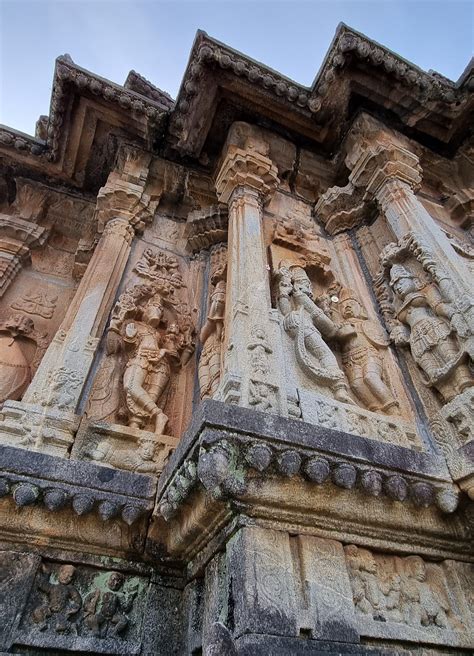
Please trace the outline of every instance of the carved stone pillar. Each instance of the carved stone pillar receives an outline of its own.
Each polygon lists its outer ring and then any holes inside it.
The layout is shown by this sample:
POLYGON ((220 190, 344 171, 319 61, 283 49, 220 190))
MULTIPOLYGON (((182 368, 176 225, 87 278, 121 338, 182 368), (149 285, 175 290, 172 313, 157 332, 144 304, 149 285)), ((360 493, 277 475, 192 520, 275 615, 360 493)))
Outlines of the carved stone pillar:
POLYGON ((3 409, 3 420, 0 424, 0 442, 39 450, 56 455, 65 455, 72 444, 79 420, 76 411, 101 336, 129 256, 135 227, 141 226, 148 215, 152 216, 157 203, 144 193, 150 156, 128 151, 126 155, 123 169, 110 174, 107 184, 99 191, 96 213, 99 227, 103 232, 73 300, 59 329, 47 350, 35 375, 21 402, 7 401, 3 409))
POLYGON ((0 298, 4 294, 7 289, 21 269, 24 262, 28 259, 31 249, 43 245, 46 240, 48 232, 46 228, 36 225, 17 216, 10 216, 2 214, 0 216, 0 298))
POLYGON ((277 312, 271 308, 268 268, 262 226, 263 205, 278 185, 277 170, 268 156, 268 147, 248 125, 237 123, 233 127, 229 136, 223 162, 216 180, 216 189, 220 201, 229 205, 227 297, 226 304, 224 374, 221 379, 218 397, 224 401, 264 411, 287 415, 286 391, 284 385, 279 320, 277 312))
MULTIPOLYGON (((453 248, 446 234, 433 219, 414 193, 422 181, 422 173, 418 157, 408 150, 393 143, 384 144, 376 143, 363 150, 357 149, 345 160, 353 168, 348 180, 356 188, 362 188, 365 192, 365 200, 375 198, 382 210, 391 229, 399 240, 409 232, 421 235, 429 250, 446 271, 447 277, 439 280, 441 291, 454 301, 461 294, 472 295, 472 286, 468 270, 453 248)), ((474 322, 474 315, 471 308, 471 317, 474 322)))

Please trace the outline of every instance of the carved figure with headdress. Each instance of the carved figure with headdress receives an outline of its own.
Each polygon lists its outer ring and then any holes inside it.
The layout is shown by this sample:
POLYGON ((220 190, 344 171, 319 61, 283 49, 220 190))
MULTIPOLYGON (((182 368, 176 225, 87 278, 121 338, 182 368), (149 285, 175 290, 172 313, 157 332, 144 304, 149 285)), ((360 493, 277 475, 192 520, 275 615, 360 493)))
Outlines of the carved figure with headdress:
POLYGON ((280 266, 276 276, 278 305, 284 317, 284 327, 287 333, 294 339, 296 358, 301 368, 307 375, 320 384, 330 388, 337 400, 347 403, 354 403, 348 394, 347 385, 344 374, 339 367, 335 356, 325 340, 336 340, 344 336, 344 329, 340 331, 334 323, 314 301, 312 292, 311 283, 303 267, 291 265, 289 266, 280 266))
POLYGON ((386 368, 384 364, 384 352, 387 348, 389 343, 388 336, 378 323, 369 319, 359 299, 353 291, 343 287, 339 293, 339 300, 342 324, 346 329, 344 336, 340 341, 342 353, 342 363, 351 388, 355 395, 369 410, 391 414, 396 414, 399 405, 395 398, 386 381, 387 375, 386 368))

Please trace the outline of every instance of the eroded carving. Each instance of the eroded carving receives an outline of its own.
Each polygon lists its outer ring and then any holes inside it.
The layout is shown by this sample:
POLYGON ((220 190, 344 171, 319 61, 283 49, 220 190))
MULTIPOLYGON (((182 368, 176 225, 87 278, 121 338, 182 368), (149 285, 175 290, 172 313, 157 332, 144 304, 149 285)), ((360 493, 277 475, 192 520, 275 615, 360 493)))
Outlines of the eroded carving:
MULTIPOLYGON (((222 365, 222 349, 226 292, 226 280, 227 266, 226 262, 219 261, 211 275, 212 291, 210 295, 208 315, 200 333, 200 339, 203 346, 199 362, 198 372, 199 378, 201 398, 212 398, 217 390, 219 384, 222 365)), ((223 250, 223 258, 227 256, 227 251, 223 250)))
POLYGON ((58 633, 67 634, 76 629, 73 622, 82 605, 82 598, 74 583, 76 568, 72 565, 62 565, 58 571, 57 582, 52 582, 48 569, 43 565, 37 584, 37 589, 45 595, 45 601, 32 612, 32 619, 41 631, 52 630, 58 633))
POLYGON ((108 578, 106 590, 96 589, 84 600, 84 625, 91 631, 94 636, 99 638, 122 637, 130 622, 128 615, 132 607, 137 593, 136 589, 127 595, 123 591, 125 577, 120 572, 112 572, 108 578))
POLYGON ((420 557, 415 555, 402 558, 397 556, 375 555, 369 550, 350 545, 345 547, 345 551, 356 610, 361 614, 375 621, 403 623, 417 629, 434 627, 445 630, 462 630, 462 626, 454 615, 449 591, 442 565, 426 562, 420 557))

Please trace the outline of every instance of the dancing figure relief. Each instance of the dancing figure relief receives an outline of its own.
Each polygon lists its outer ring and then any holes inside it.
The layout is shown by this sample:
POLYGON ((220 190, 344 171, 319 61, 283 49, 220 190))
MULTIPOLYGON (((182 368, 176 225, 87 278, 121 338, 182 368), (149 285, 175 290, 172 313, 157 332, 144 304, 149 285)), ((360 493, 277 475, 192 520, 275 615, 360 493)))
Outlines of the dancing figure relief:
POLYGON ((304 269, 298 266, 281 266, 277 275, 277 288, 278 306, 284 317, 284 327, 286 331, 294 340, 296 358, 303 371, 316 382, 331 389, 336 399, 341 402, 354 404, 348 393, 347 383, 334 354, 326 342, 345 338, 350 334, 345 327, 338 328, 335 324, 314 301, 312 292, 311 283, 304 269))
POLYGON ((174 260, 168 256, 162 257, 146 251, 144 261, 140 261, 135 269, 141 276, 153 280, 145 284, 139 283, 128 289, 121 295, 113 310, 106 342, 107 356, 97 377, 90 403, 90 415, 96 419, 117 420, 133 428, 151 430, 158 435, 164 434, 168 421, 164 408, 171 379, 189 360, 194 350, 194 326, 187 304, 178 298, 176 291, 183 286, 174 260))

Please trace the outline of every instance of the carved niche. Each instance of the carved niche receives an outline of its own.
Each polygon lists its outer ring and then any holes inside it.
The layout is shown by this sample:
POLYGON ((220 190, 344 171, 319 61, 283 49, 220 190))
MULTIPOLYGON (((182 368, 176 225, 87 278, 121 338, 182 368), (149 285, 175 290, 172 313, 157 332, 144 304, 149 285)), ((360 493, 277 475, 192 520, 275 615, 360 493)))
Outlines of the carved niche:
POLYGON ((161 251, 155 251, 147 248, 133 270, 139 281, 121 294, 113 310, 106 341, 106 356, 94 384, 89 405, 88 416, 93 419, 114 422, 136 429, 148 430, 158 435, 164 434, 169 419, 164 410, 170 381, 188 361, 194 350, 194 323, 187 303, 182 294, 185 287, 176 258, 161 251))
POLYGON ((0 323, 0 403, 8 399, 13 400, 20 400, 35 372, 47 347, 47 335, 36 330, 32 319, 21 314, 14 314, 7 318, 4 322, 0 323))
POLYGON ((474 384, 474 379, 469 366, 474 350, 474 319, 472 299, 458 293, 444 267, 433 258, 428 247, 420 236, 414 233, 408 233, 397 243, 390 244, 381 252, 382 270, 376 281, 375 288, 392 340, 398 345, 409 347, 412 356, 420 371, 425 385, 436 390, 445 404, 474 384))

